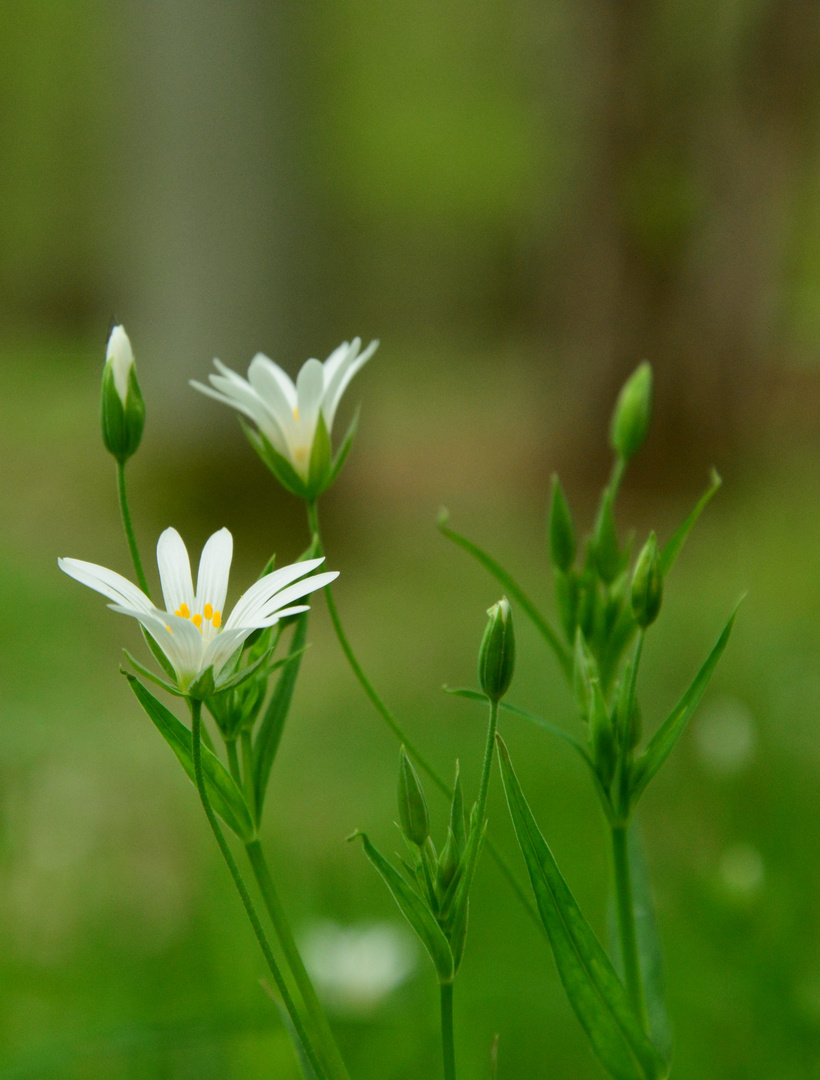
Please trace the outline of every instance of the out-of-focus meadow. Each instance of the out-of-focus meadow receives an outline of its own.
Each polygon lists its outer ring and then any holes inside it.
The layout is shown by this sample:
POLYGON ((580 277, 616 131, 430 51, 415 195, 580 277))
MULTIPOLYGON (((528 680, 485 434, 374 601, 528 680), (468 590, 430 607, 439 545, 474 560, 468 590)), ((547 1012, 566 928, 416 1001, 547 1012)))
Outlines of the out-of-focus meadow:
MULTIPOLYGON (((443 772, 460 756, 468 790, 476 789, 486 718, 474 704, 445 697, 440 686, 474 684, 476 651, 497 585, 435 531, 436 510, 508 564, 544 607, 550 603, 544 526, 550 473, 558 470, 585 529, 608 470, 606 419, 620 381, 645 356, 656 367, 656 410, 650 438, 625 483, 620 526, 668 537, 717 467, 725 480, 671 576, 642 677, 648 726, 666 714, 708 651, 740 593, 749 590, 733 638, 696 720, 640 808, 665 947, 678 1080, 820 1078, 820 193, 820 10, 812 2, 658 0, 292 3, 12 3, 0 9, 0 471, 4 525, 0 535, 0 1080, 250 1080, 298 1076, 289 1041, 259 983, 263 964, 190 785, 117 672, 123 644, 143 656, 136 628, 56 570, 58 554, 131 571, 118 519, 113 466, 98 438, 98 387, 111 315, 130 331, 149 414, 142 448, 129 467, 138 534, 155 583, 153 547, 160 530, 173 523, 194 549, 223 524, 235 534, 234 598, 273 551, 290 561, 307 543, 303 509, 265 473, 229 412, 189 389, 217 356, 241 372, 258 349, 291 370, 356 334, 381 337, 381 349, 348 391, 341 422, 362 402, 359 437, 341 479, 323 502, 329 567, 341 570, 336 599, 366 670, 443 772)), ((321 603, 316 603, 302 676, 274 774, 264 833, 290 914, 307 942, 326 924, 390 923, 409 940, 386 889, 345 837, 359 826, 392 851, 398 749, 345 668, 321 603)), ((500 1077, 599 1077, 546 948, 487 858, 480 867, 455 1011, 461 1075, 487 1077, 492 1036, 500 1034, 500 1077)), ((507 716, 502 724, 542 827, 591 922, 606 937, 604 828, 588 778, 565 746, 507 716)), ((351 1073, 358 1080, 438 1076, 438 1005, 432 969, 418 952, 412 972, 389 994, 338 991, 330 1000, 351 1073)), ((519 662, 511 700, 572 725, 573 703, 539 640, 518 610, 519 662)), ((490 801, 490 830, 520 866, 496 774, 490 801)), ((430 795, 440 834, 446 808, 430 795)))

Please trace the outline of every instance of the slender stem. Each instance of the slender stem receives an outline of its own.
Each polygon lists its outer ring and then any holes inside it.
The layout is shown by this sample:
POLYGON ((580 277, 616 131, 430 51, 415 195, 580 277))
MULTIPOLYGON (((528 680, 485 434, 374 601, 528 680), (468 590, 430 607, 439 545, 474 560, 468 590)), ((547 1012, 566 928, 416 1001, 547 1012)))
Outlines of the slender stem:
POLYGON ((117 460, 117 481, 119 502, 123 525, 136 574, 138 583, 142 591, 150 598, 150 593, 141 562, 129 508, 125 478, 125 463, 117 460))
MULTIPOLYGON (((342 625, 329 584, 323 590, 333 627, 343 652, 357 680, 374 707, 400 743, 404 745, 409 755, 448 800, 452 798, 452 789, 411 740, 373 686, 356 658, 342 625)), ((546 934, 538 913, 519 882, 506 859, 491 840, 487 838, 486 847, 516 896, 539 931, 546 934)), ((316 503, 307 503, 309 524, 312 534, 316 537, 318 546, 317 553, 323 555, 323 545, 319 525, 316 503)))
POLYGON ((230 773, 240 790, 242 786, 242 781, 236 744, 236 738, 226 740, 226 746, 230 773))
POLYGON ((628 851, 628 826, 621 824, 612 827, 612 844, 615 882, 617 919, 626 988, 638 1018, 644 1030, 648 1034, 648 1019, 638 950, 628 851))
POLYGON ((620 486, 627 467, 627 461, 619 454, 615 457, 608 487, 611 495, 613 507, 618 495, 620 486))
POLYGON ((329 1080, 306 1033, 303 1023, 261 924, 254 905, 210 803, 204 779, 201 748, 201 720, 202 702, 189 698, 192 720, 192 752, 196 784, 206 816, 241 899, 254 932, 305 1053, 320 1080, 329 1080))
POLYGON ((440 987, 441 1005, 441 1021, 444 1075, 444 1080, 455 1080, 456 1075, 455 1066, 453 1023, 453 983, 441 983, 440 987))
POLYGON ((242 760, 244 784, 244 792, 253 819, 257 821, 256 798, 254 780, 255 772, 252 734, 250 730, 243 730, 241 734, 242 760))
POLYGON ((330 1077, 347 1080, 349 1075, 343 1061, 331 1029, 300 955, 284 909, 273 882, 260 842, 255 840, 246 845, 246 851, 266 907, 282 948, 283 953, 302 997, 308 1014, 319 1039, 330 1077))
POLYGON ((478 800, 478 820, 480 828, 485 819, 486 805, 491 768, 494 751, 499 707, 497 701, 491 701, 487 741, 485 751, 478 800))

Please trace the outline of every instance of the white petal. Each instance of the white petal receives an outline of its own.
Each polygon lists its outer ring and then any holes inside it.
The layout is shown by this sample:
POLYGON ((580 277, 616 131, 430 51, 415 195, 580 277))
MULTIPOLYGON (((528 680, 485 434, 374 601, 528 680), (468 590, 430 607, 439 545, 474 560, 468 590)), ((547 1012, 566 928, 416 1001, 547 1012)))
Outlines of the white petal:
POLYGON ((202 670, 213 664, 215 678, 219 675, 221 669, 240 645, 253 631, 255 627, 242 627, 231 629, 223 629, 211 642, 205 650, 202 665, 202 670))
POLYGON ((201 612, 205 604, 210 603, 215 611, 223 612, 227 590, 232 557, 233 542, 230 531, 224 528, 210 536, 203 549, 198 569, 196 599, 196 609, 201 612))
POLYGON ((300 443, 309 447, 312 443, 319 412, 324 393, 324 369, 322 363, 315 359, 310 359, 301 368, 297 378, 297 392, 300 434, 299 439, 300 443))
POLYGON ((112 330, 108 342, 106 354, 106 363, 110 364, 116 390, 124 406, 127 396, 130 371, 134 361, 130 340, 122 325, 117 325, 112 330))
MULTIPOLYGON (((365 351, 357 357, 352 353, 350 361, 339 368, 331 385, 326 388, 323 404, 323 411, 328 431, 331 430, 337 407, 345 390, 355 374, 359 371, 375 352, 379 344, 379 340, 372 340, 365 351)), ((355 343, 359 343, 358 337, 355 343)))
POLYGON ((256 628, 267 628, 273 626, 283 618, 310 610, 309 605, 295 606, 284 609, 276 611, 274 614, 265 619, 260 619, 256 628))
POLYGON ((166 610, 174 613, 184 604, 193 609, 195 597, 187 549, 178 532, 173 528, 168 528, 160 536, 157 547, 157 558, 166 610))
POLYGON ((340 365, 342 365, 351 352, 355 355, 361 343, 357 337, 352 343, 344 342, 333 351, 324 362, 324 373, 325 389, 329 386, 333 379, 340 365))
POLYGON ((71 577, 104 595, 116 603, 141 611, 151 611, 153 606, 149 598, 136 586, 118 573, 96 564, 69 558, 60 558, 57 565, 71 577))
POLYGON ((283 369, 264 354, 260 352, 255 355, 249 367, 248 374, 249 381, 255 386, 252 374, 252 368, 254 372, 264 370, 269 380, 273 380, 284 398, 292 414, 297 404, 297 393, 296 388, 292 380, 283 369))
POLYGON ((188 684, 202 669, 203 648, 201 634, 189 620, 155 609, 149 612, 137 611, 118 605, 109 605, 113 610, 136 618, 153 637, 176 671, 181 688, 186 688, 188 684))
POLYGON ((242 595, 224 624, 226 628, 259 625, 253 621, 254 613, 268 604, 278 591, 297 579, 306 575, 319 566, 325 559, 320 558, 295 563, 285 566, 258 580, 242 595))
POLYGON ((267 604, 259 605, 258 614, 265 618, 280 610, 293 601, 324 587, 339 576, 339 572, 327 572, 320 574, 314 575, 292 585, 273 596, 267 604))

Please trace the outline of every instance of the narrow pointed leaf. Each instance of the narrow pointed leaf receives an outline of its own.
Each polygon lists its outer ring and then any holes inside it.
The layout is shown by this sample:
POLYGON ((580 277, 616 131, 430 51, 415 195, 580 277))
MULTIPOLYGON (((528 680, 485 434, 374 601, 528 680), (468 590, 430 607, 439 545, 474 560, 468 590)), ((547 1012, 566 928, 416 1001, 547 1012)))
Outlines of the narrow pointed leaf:
POLYGON ((661 573, 665 577, 674 564, 688 534, 723 482, 717 472, 712 470, 710 487, 705 491, 685 520, 663 548, 660 559, 661 565, 661 573))
POLYGON ((257 813, 257 822, 261 821, 262 810, 269 777, 278 749, 292 699, 299 671, 307 634, 309 610, 298 616, 291 641, 288 658, 294 661, 284 666, 277 681, 254 743, 255 772, 254 779, 257 813))
POLYGON ((667 1060, 671 1059, 673 1044, 672 1030, 665 997, 663 953, 656 919, 654 902, 641 832, 637 822, 633 817, 628 832, 628 848, 640 965, 643 981, 647 1011, 653 1043, 667 1060))
POLYGON ((506 747, 499 737, 500 762, 505 790, 516 833, 525 859, 541 917, 548 934, 562 984, 600 1062, 615 1080, 661 1080, 669 1074, 666 1064, 644 1034, 633 1011, 625 990, 609 959, 583 915, 559 870, 554 858, 535 821, 518 782, 506 747))
POLYGON ((631 806, 635 804, 651 780, 667 758, 697 707, 703 695, 729 639, 737 611, 736 607, 709 655, 681 699, 649 742, 645 750, 633 765, 630 793, 631 806))
MULTIPOLYGON (((202 762, 205 782, 213 809, 236 835, 247 844, 254 838, 255 832, 251 816, 242 794, 228 771, 217 756, 203 742, 202 749, 202 762)), ((192 783, 196 783, 192 752, 192 732, 172 713, 134 676, 126 673, 129 684, 146 713, 170 747, 181 764, 192 783)))
POLYGON ((145 678, 157 685, 161 687, 169 693, 175 696, 185 696, 183 692, 178 689, 178 687, 165 680, 151 671, 135 659, 127 649, 123 649, 124 654, 131 666, 145 678))
POLYGON ((358 831, 350 839, 358 838, 362 840, 365 853, 388 887, 401 911, 424 945, 428 952, 441 982, 448 982, 452 980, 454 972, 453 959, 449 944, 434 917, 422 900, 394 868, 373 846, 365 834, 358 831))
POLYGON ((355 413, 333 462, 325 484, 325 490, 332 485, 339 473, 351 449, 358 425, 360 409, 357 407, 355 413))
POLYGON ((503 587, 507 595, 518 603, 534 624, 556 656, 566 677, 571 679, 572 671, 572 658, 556 632, 517 583, 495 559, 476 545, 449 527, 447 510, 443 510, 439 516, 437 524, 442 534, 469 553, 490 572, 503 587))
POLYGON ((307 485, 310 497, 315 499, 326 487, 332 461, 332 447, 323 414, 320 409, 311 450, 308 471, 309 479, 307 485))
POLYGON ((266 980, 262 979, 260 985, 274 1003, 278 1011, 284 1027, 288 1032, 292 1041, 304 1080, 324 1080, 324 1076, 318 1077, 311 1064, 289 1014, 282 1000, 273 987, 268 984, 266 980))

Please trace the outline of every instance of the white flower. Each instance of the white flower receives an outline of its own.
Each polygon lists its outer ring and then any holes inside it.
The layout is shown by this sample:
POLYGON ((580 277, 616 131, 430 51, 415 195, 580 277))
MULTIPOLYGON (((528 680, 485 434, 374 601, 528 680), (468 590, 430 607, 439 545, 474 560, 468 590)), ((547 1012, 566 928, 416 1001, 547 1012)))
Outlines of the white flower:
POLYGON ((390 923, 365 923, 344 927, 332 922, 322 922, 310 929, 303 943, 305 963, 327 1002, 340 1013, 368 1013, 408 978, 416 966, 416 952, 413 941, 399 928, 390 923))
POLYGON ((169 527, 160 536, 157 547, 157 559, 166 610, 158 609, 140 589, 118 573, 99 565, 68 558, 58 559, 59 567, 70 576, 113 600, 112 610, 135 617, 156 641, 176 672, 180 689, 184 691, 200 673, 213 665, 214 679, 237 649, 254 630, 272 626, 281 618, 307 610, 307 606, 288 606, 293 601, 323 587, 338 576, 338 572, 327 572, 304 578, 323 562, 322 558, 300 562, 283 567, 256 581, 241 597, 227 618, 223 618, 234 541, 229 531, 223 528, 210 537, 202 550, 195 591, 187 551, 178 531, 169 527))
POLYGON ((129 378, 130 372, 134 362, 133 352, 129 338, 122 325, 117 325, 112 330, 108 342, 106 354, 106 363, 110 368, 112 372, 115 388, 124 408, 128 394, 129 378))
POLYGON ((202 392, 236 409, 254 421, 261 432, 277 452, 288 461, 301 479, 308 482, 311 454, 320 414, 329 436, 340 399, 350 381, 373 354, 380 343, 373 341, 360 354, 361 340, 356 337, 351 343, 345 342, 332 352, 324 363, 310 358, 301 368, 295 384, 279 366, 262 353, 257 353, 249 365, 247 381, 217 359, 213 361, 219 373, 209 375, 210 387, 194 381, 190 384, 202 392))

